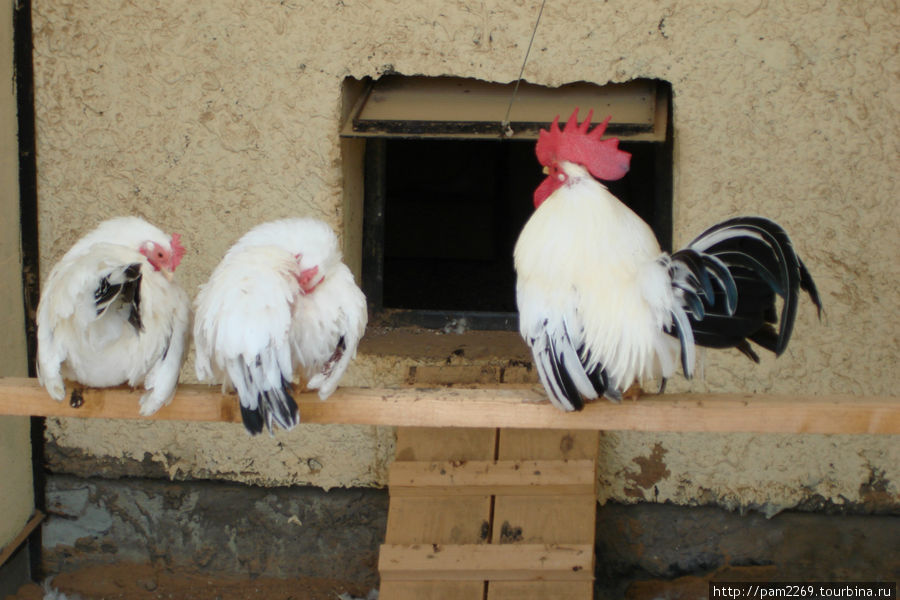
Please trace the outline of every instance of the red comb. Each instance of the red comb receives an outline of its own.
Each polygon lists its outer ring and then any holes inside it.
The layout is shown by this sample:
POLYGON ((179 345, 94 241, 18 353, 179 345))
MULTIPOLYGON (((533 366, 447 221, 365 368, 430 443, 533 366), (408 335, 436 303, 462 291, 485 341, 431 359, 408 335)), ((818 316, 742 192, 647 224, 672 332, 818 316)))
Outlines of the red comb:
POLYGON ((542 165, 547 166, 560 161, 566 161, 582 165, 596 178, 604 180, 617 180, 624 176, 629 170, 631 154, 618 149, 618 139, 612 138, 601 140, 611 117, 609 116, 589 132, 592 109, 580 126, 577 122, 578 108, 576 108, 561 131, 559 125, 559 115, 554 119, 549 132, 541 128, 536 148, 537 158, 542 165))
POLYGON ((181 236, 177 233, 173 233, 171 237, 171 270, 174 271, 180 263, 185 253, 185 249, 180 242, 181 236))

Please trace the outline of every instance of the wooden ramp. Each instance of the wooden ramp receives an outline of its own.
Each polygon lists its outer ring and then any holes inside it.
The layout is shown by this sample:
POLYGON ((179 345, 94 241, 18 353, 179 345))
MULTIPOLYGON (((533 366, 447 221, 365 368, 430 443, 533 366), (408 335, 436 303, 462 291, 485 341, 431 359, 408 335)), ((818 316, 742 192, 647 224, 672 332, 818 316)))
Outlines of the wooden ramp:
POLYGON ((564 599, 590 599, 593 588, 598 432, 572 430, 403 428, 398 430, 396 459, 389 475, 390 502, 386 538, 379 557, 381 600, 482 600, 559 598, 564 599))

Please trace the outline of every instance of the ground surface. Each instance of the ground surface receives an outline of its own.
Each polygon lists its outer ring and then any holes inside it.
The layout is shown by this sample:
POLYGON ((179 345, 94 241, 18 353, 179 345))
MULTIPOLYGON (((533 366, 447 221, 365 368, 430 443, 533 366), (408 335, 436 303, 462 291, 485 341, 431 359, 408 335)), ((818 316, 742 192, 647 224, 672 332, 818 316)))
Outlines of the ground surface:
MULTIPOLYGON (((365 598, 370 590, 363 586, 351 584, 332 579, 303 577, 294 579, 219 577, 184 570, 158 569, 148 564, 120 564, 88 567, 59 575, 52 579, 52 587, 65 594, 79 594, 83 600, 162 600, 166 599, 195 600, 232 600, 255 599, 278 600, 337 600, 340 594, 348 594, 352 597, 365 598)), ((40 600, 44 595, 39 585, 30 584, 22 587, 16 595, 8 597, 7 600, 40 600)))

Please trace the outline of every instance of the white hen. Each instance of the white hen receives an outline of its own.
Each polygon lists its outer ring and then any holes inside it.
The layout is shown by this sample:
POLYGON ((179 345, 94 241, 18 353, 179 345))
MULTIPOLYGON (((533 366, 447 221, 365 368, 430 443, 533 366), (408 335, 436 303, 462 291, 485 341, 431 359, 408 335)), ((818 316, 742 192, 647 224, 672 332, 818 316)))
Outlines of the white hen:
POLYGON ((309 218, 294 218, 262 224, 245 234, 226 254, 196 298, 194 334, 196 349, 196 371, 199 379, 221 381, 226 388, 230 383, 238 393, 244 425, 251 434, 261 433, 264 423, 272 433, 273 423, 289 430, 299 422, 297 406, 291 394, 294 369, 300 367, 310 389, 317 389, 319 397, 324 400, 333 393, 355 352, 367 324, 366 300, 346 265, 342 263, 337 238, 329 226, 321 221, 309 218))
POLYGON ((143 385, 146 390, 140 401, 140 414, 150 415, 169 402, 174 394, 190 327, 190 300, 182 288, 173 281, 173 273, 185 252, 176 233, 170 236, 138 217, 119 217, 104 222, 77 242, 52 269, 44 286, 37 312, 37 366, 39 380, 53 398, 60 402, 65 396, 64 378, 91 387, 107 387, 126 383, 132 386, 143 385))

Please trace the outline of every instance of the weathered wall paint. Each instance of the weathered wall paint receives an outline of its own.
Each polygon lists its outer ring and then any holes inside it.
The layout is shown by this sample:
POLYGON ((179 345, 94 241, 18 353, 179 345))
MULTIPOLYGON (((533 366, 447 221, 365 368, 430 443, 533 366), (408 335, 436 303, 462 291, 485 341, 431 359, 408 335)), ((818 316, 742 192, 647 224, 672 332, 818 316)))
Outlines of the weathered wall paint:
MULTIPOLYGON (((336 2, 332 3, 166 2, 147 4, 35 0, 34 9, 42 272, 46 272, 80 233, 110 214, 133 213, 184 234, 188 251, 178 275, 191 294, 209 274, 227 247, 249 227, 265 220, 303 213, 324 218, 343 234, 349 262, 358 266, 360 146, 339 141, 344 80, 393 72, 411 75, 457 75, 507 83, 517 76, 540 4, 535 0, 503 2, 336 2)), ((569 1, 547 2, 525 73, 527 81, 550 86, 581 80, 601 83, 651 76, 672 82, 674 98, 675 166, 675 243, 684 243, 714 221, 738 214, 764 214, 783 223, 818 282, 827 310, 821 324, 808 303, 802 304, 791 348, 777 361, 767 357, 755 368, 734 352, 708 352, 702 375, 692 382, 672 382, 675 390, 893 394, 897 351, 898 210, 897 32, 900 14, 892 2, 791 2, 569 1)), ((874 480, 890 503, 900 504, 900 451, 892 438, 875 436, 676 435, 609 433, 604 437, 602 499, 760 507, 769 512, 823 498, 836 504, 862 503, 874 480)), ((217 477, 264 484, 381 485, 391 452, 389 428, 303 428, 271 440, 250 440, 232 425, 154 424, 71 420, 50 422, 47 435, 57 445, 100 457, 152 459, 176 477, 217 477), (327 467, 315 474, 296 468, 296 457, 323 456, 327 467)), ((443 358, 362 354, 344 381, 350 386, 404 383, 410 366, 441 363, 443 358)))

